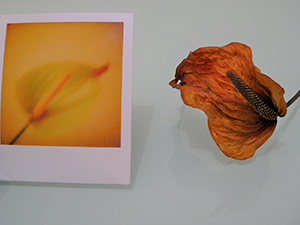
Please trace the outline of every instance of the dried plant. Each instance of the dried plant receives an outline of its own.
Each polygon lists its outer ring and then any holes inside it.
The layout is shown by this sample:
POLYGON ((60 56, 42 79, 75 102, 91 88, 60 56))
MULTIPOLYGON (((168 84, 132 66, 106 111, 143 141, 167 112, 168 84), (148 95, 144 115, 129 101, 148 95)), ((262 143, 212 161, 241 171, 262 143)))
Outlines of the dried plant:
POLYGON ((257 149, 268 140, 274 131, 277 123, 277 116, 282 117, 286 115, 288 106, 292 104, 300 95, 300 90, 287 104, 284 98, 284 90, 280 85, 264 74, 255 66, 252 60, 252 53, 250 47, 244 44, 234 42, 222 47, 208 47, 200 48, 190 53, 187 58, 182 61, 176 70, 175 79, 169 83, 172 87, 180 90, 182 99, 186 105, 203 110, 208 118, 208 126, 213 139, 224 154, 235 159, 242 160, 252 157, 257 149))

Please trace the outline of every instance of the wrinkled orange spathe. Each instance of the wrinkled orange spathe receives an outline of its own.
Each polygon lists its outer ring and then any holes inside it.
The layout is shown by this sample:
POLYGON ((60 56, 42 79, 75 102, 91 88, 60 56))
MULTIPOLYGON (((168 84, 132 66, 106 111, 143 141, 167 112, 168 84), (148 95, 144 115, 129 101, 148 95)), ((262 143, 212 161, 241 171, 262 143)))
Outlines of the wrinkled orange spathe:
POLYGON ((262 118, 238 91, 226 75, 226 71, 230 70, 238 76, 268 105, 278 111, 279 116, 285 116, 287 110, 287 106, 283 96, 285 91, 280 85, 264 74, 253 64, 251 49, 246 45, 234 42, 222 47, 208 47, 200 48, 190 53, 188 57, 182 61, 176 70, 175 79, 170 82, 171 86, 180 90, 182 99, 186 105, 203 110, 208 118, 208 126, 213 139, 224 154, 235 159, 242 160, 252 157, 257 149, 269 139, 275 129, 278 120, 270 121, 262 118))

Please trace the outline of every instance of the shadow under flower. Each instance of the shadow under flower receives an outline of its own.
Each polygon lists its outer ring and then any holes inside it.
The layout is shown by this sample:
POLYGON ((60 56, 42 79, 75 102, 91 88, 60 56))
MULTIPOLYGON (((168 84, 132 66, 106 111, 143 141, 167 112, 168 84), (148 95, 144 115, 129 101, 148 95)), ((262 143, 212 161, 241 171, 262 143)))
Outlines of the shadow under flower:
MULTIPOLYGON (((195 127, 199 126, 201 127, 206 126, 204 117, 191 117, 190 113, 186 112, 184 105, 180 111, 180 117, 177 123, 173 126, 171 131, 173 136, 175 145, 174 154, 169 163, 170 170, 181 188, 204 188, 214 193, 220 198, 221 202, 211 213, 210 217, 215 217, 226 208, 228 213, 236 213, 243 212, 255 207, 262 192, 263 187, 271 177, 270 168, 268 162, 268 155, 266 154, 243 161, 239 161, 228 158, 222 154, 213 141, 209 134, 208 130, 195 131, 195 127), (208 161, 204 162, 202 158, 188 152, 192 149, 201 153, 204 149, 210 150, 215 157, 211 160, 206 157, 208 161), (215 170, 211 169, 213 164, 219 164, 219 170, 215 170), (184 133, 188 139, 187 145, 184 141, 184 133), (188 121, 193 120, 193 124, 188 121)), ((202 112, 198 111, 199 115, 202 112)))

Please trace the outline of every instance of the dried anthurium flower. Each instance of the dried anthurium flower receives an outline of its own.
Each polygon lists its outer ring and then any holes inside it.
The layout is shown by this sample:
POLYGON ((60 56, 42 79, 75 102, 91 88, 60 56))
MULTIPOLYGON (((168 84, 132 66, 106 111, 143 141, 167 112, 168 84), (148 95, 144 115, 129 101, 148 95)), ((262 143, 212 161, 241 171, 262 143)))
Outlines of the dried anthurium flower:
POLYGON ((176 70, 175 79, 169 83, 172 87, 180 90, 182 99, 186 105, 203 110, 208 118, 208 126, 213 139, 224 154, 229 157, 240 160, 244 160, 253 156, 256 150, 269 139, 276 127, 278 116, 282 117, 286 115, 288 106, 297 98, 299 94, 286 104, 284 97, 284 90, 280 85, 264 74, 255 66, 252 60, 252 53, 250 47, 243 44, 234 42, 222 47, 208 47, 200 48, 190 53, 187 58, 182 61, 176 70))

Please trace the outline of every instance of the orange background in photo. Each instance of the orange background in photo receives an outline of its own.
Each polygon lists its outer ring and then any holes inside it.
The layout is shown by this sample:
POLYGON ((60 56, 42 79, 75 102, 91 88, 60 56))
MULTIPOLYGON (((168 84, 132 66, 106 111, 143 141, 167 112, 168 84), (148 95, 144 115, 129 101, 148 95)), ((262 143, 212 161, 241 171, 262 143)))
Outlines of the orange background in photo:
POLYGON ((54 118, 45 118, 45 122, 31 124, 16 142, 15 144, 24 145, 74 146, 115 147, 120 147, 121 133, 121 109, 122 87, 122 60, 123 38, 123 23, 89 22, 64 22, 60 23, 37 23, 9 24, 7 28, 4 59, 2 86, 1 111, 1 144, 8 144, 23 127, 28 120, 29 114, 23 109, 18 101, 16 87, 19 79, 27 72, 34 68, 50 63, 58 62, 63 63, 72 62, 76 64, 83 64, 97 69, 109 62, 110 68, 93 82, 99 87, 99 92, 93 100, 92 108, 90 101, 80 103, 80 107, 75 106, 74 110, 54 118), (78 113, 79 107, 82 112, 83 107, 87 108, 85 117, 78 113), (70 125, 71 129, 64 129, 70 125), (74 121, 67 124, 66 121, 74 121))

